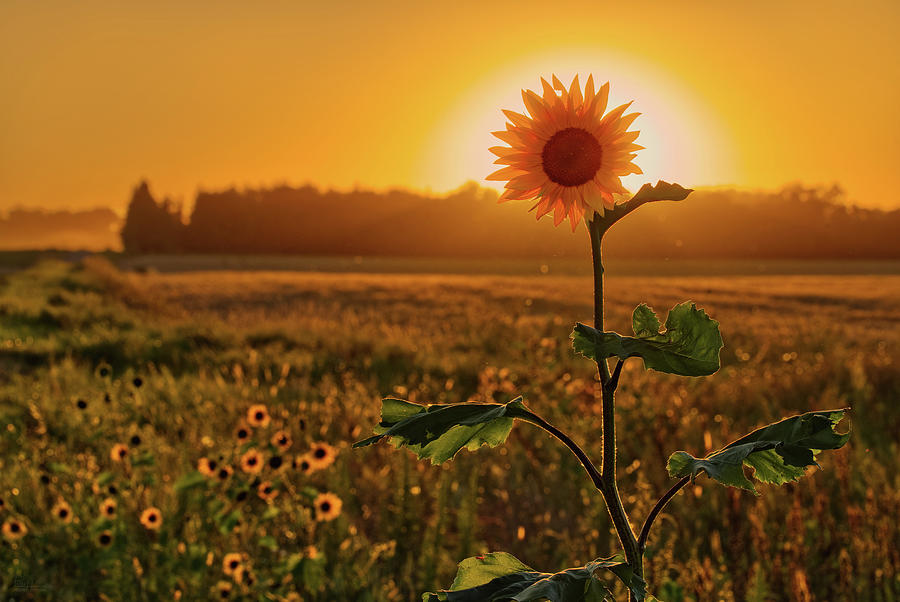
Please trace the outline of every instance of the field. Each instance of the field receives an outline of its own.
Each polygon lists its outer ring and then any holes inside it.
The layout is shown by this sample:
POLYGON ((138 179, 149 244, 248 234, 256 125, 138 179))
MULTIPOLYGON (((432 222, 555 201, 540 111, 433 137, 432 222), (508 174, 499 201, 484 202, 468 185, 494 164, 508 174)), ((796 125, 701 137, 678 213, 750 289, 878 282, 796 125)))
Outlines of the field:
MULTIPOLYGON (((13 600, 200 600, 216 597, 253 600, 418 600, 424 590, 450 586, 459 559, 504 549, 539 570, 554 571, 617 551, 606 511, 577 461, 557 442, 527 425, 517 425, 505 446, 465 453, 438 468, 385 445, 351 451, 350 444, 369 434, 385 394, 424 401, 507 400, 521 393, 530 408, 556 424, 600 459, 599 402, 592 364, 572 352, 568 338, 574 322, 591 319, 591 280, 582 273, 518 275, 260 271, 124 272, 102 259, 76 264, 49 262, 0 276, 0 522, 0 597, 13 600), (268 425, 249 425, 248 409, 258 403, 268 408, 268 425), (208 477, 197 470, 203 457, 218 464, 208 477), (222 565, 229 553, 237 554, 235 570, 222 565), (255 449, 263 468, 247 464, 255 449), (239 441, 239 425, 250 435, 239 441)), ((900 275, 618 275, 612 261, 607 286, 607 328, 628 332, 632 307, 644 300, 661 312, 691 298, 718 320, 726 343, 719 374, 692 380, 645 371, 637 358, 626 363, 618 398, 620 488, 632 521, 638 524, 670 482, 664 467, 668 454, 680 448, 696 455, 715 449, 757 426, 804 410, 851 407, 852 439, 843 449, 820 456, 821 469, 784 488, 760 486, 761 496, 716 485, 702 477, 672 501, 650 538, 646 576, 661 601, 900 600, 900 478, 897 473, 900 383, 900 275)))

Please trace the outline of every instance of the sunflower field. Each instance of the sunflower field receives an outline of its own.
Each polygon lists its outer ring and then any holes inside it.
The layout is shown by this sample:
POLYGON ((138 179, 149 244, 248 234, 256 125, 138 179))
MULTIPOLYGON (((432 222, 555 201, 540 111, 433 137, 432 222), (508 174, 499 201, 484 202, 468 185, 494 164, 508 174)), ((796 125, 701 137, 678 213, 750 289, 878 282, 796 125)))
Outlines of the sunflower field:
MULTIPOLYGON (((461 453, 444 465, 432 466, 386 444, 351 451, 351 444, 369 435, 384 395, 421 402, 508 401, 519 395, 595 455, 600 452, 598 386, 592 366, 571 349, 572 317, 591 316, 590 281, 586 277, 266 272, 127 273, 98 258, 75 263, 52 262, 0 276, 0 598, 11 600, 204 600, 411 601, 451 583, 458 559, 502 549, 543 570, 556 570, 610 554, 617 543, 608 517, 578 463, 556 442, 519 426, 500 449, 461 453)), ((638 359, 624 364, 629 377, 619 392, 619 463, 623 500, 632 516, 643 516, 669 484, 665 460, 676 448, 704 454, 763 423, 819 407, 850 407, 853 437, 801 483, 780 488, 760 486, 760 496, 695 480, 665 509, 647 546, 646 571, 660 601, 900 600, 900 478, 897 470, 900 385, 900 276, 619 277, 608 280, 608 326, 625 331, 633 305, 644 300, 660 308, 694 297, 719 319, 725 342, 720 373, 711 377, 683 379, 645 372, 638 359)))

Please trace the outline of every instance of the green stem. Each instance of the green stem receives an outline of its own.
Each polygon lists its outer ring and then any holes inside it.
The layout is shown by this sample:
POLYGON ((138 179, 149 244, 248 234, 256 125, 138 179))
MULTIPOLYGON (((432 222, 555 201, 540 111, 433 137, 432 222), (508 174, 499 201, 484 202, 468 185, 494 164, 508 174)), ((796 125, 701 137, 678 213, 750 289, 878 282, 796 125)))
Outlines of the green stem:
POLYGON ((536 415, 532 414, 532 417, 522 419, 538 427, 543 429, 555 437, 570 449, 583 465, 592 481, 598 490, 602 490, 602 478, 600 473, 582 449, 570 438, 564 433, 548 422, 536 415))
POLYGON ((689 482, 689 477, 684 477, 674 484, 656 503, 649 514, 643 525, 638 538, 638 551, 643 554, 652 524, 658 515, 668 502, 689 482))
MULTIPOLYGON (((642 558, 635 535, 630 524, 618 491, 616 473, 615 395, 615 391, 621 367, 621 362, 617 365, 614 378, 610 373, 607 361, 603 359, 597 362, 602 386, 602 401, 603 455, 600 490, 603 496, 618 536, 625 552, 626 559, 636 577, 643 578, 642 558)), ((602 238, 608 226, 595 214, 594 219, 589 222, 593 263, 594 283, 594 328, 600 332, 604 332, 604 319, 603 270, 601 250, 602 238)), ((633 596, 629 592, 629 600, 633 596)))

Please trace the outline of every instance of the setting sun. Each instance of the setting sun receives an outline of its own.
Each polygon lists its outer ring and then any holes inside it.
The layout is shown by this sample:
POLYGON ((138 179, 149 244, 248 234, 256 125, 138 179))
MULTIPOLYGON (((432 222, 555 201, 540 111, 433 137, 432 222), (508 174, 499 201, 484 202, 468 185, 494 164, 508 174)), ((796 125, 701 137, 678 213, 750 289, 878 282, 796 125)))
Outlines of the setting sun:
POLYGON ((734 163, 732 144, 722 119, 670 76, 632 58, 589 50, 568 50, 564 52, 525 57, 474 83, 461 94, 436 128, 423 170, 424 178, 439 190, 451 189, 466 179, 476 179, 499 190, 503 185, 485 180, 495 157, 486 149, 497 142, 489 133, 504 128, 506 120, 499 107, 524 111, 520 89, 540 90, 539 75, 549 79, 554 72, 567 84, 576 73, 584 80, 592 73, 598 85, 610 81, 610 108, 634 100, 629 110, 641 113, 632 128, 641 131, 638 141, 646 149, 639 151, 638 160, 644 174, 628 176, 623 180, 627 188, 635 190, 648 181, 680 179, 712 185, 740 182, 734 163))

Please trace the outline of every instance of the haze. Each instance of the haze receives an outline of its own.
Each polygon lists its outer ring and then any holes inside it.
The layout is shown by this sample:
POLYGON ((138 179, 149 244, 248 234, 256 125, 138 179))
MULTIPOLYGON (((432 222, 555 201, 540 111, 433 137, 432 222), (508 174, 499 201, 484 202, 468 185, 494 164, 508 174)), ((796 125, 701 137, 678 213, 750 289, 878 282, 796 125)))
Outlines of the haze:
POLYGON ((871 207, 898 207, 892 191, 900 188, 900 143, 899 4, 895 1, 758 3, 660 2, 390 2, 149 3, 4 0, 0 8, 0 211, 16 206, 77 209, 107 205, 121 211, 138 179, 148 178, 159 192, 189 201, 197 189, 309 182, 338 188, 398 186, 442 192, 490 173, 489 131, 503 126, 502 108, 520 109, 519 87, 538 87, 540 76, 593 72, 598 81, 610 80, 616 99, 635 99, 645 151, 638 157, 648 179, 665 176, 690 186, 725 185, 769 189, 797 180, 811 185, 841 183, 851 201, 871 207))

